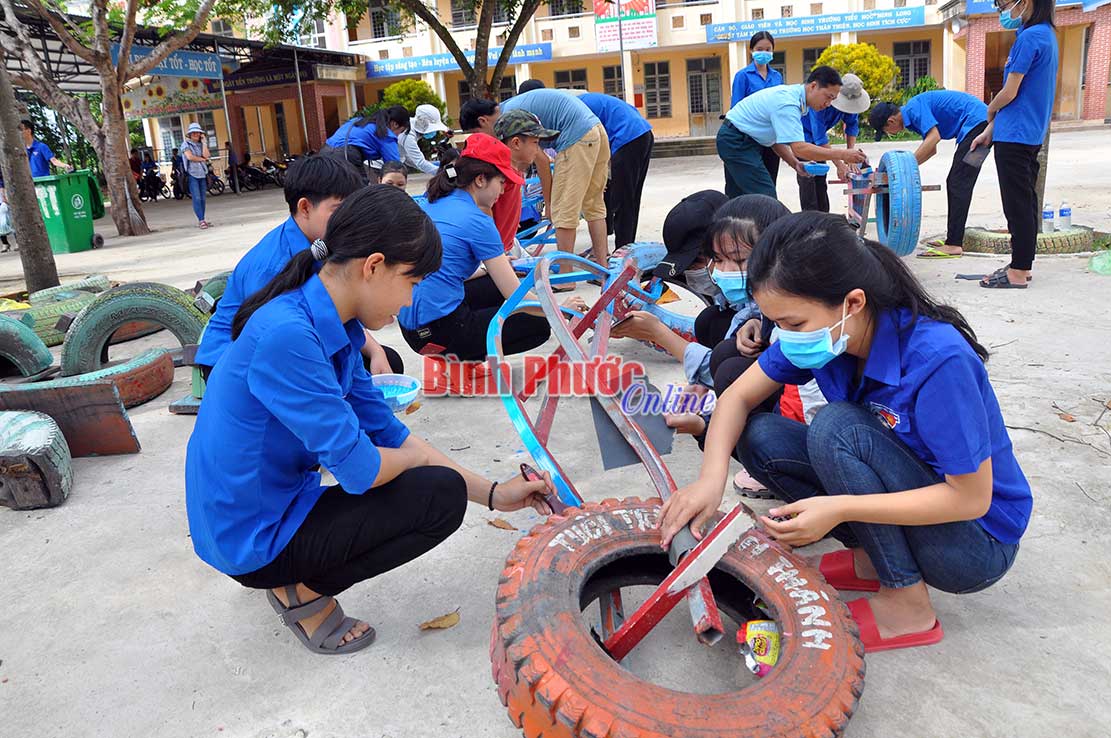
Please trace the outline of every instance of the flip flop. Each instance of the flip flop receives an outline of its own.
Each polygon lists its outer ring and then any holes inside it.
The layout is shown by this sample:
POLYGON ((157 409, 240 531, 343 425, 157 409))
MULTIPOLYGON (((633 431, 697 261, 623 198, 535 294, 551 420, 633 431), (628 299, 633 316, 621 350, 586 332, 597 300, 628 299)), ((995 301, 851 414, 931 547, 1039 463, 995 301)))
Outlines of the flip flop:
MULTIPOLYGON (((981 281, 987 278, 995 277, 1001 275, 1005 277, 1008 267, 1002 267, 989 274, 955 274, 956 279, 972 281, 981 281)), ((1032 282, 1032 275, 1027 276, 1027 282, 1032 282)))
POLYGON ((881 638, 870 603, 867 599, 857 599, 847 603, 850 614, 859 627, 861 640, 865 653, 870 653, 888 650, 933 645, 944 639, 944 633, 940 621, 935 620, 933 627, 926 631, 888 638, 881 638))
POLYGON ((961 258, 962 254, 950 254, 937 247, 930 245, 926 245, 923 251, 916 254, 916 258, 929 260, 942 259, 954 259, 961 258))
POLYGON ((751 499, 759 499, 766 500, 777 499, 774 493, 770 491, 759 482, 753 478, 745 471, 740 471, 734 476, 732 484, 734 489, 740 496, 751 499))
POLYGON ((316 629, 312 636, 307 635, 299 622, 318 613, 324 609, 334 598, 322 596, 307 603, 301 603, 297 595, 295 585, 286 585, 285 592, 291 607, 286 608, 271 590, 267 590, 267 598, 282 623, 292 631, 307 649, 315 653, 325 655, 341 655, 353 653, 365 648, 373 643, 376 635, 374 629, 370 628, 361 636, 345 644, 340 644, 343 638, 358 621, 345 616, 340 604, 336 602, 333 610, 316 629))
POLYGON ((1025 283, 1019 284, 1015 284, 1010 281, 1005 271, 1002 273, 997 272, 987 276, 986 281, 981 280, 979 284, 982 288, 993 289, 1027 289, 1029 280, 1025 283))
POLYGON ((847 548, 822 555, 819 566, 819 570, 825 578, 828 584, 841 591, 852 591, 875 592, 879 591, 880 585, 879 580, 859 578, 856 573, 852 551, 847 548))

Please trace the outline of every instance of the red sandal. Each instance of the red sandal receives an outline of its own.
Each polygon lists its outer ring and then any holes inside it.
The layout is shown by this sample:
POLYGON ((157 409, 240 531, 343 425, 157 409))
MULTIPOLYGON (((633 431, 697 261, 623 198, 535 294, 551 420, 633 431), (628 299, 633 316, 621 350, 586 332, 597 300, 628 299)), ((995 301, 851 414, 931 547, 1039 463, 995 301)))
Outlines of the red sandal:
POLYGON ((852 550, 842 549, 822 556, 819 565, 819 569, 829 585, 839 590, 849 591, 878 592, 880 588, 879 580, 861 578, 856 575, 852 550))
POLYGON ((939 643, 944 637, 944 632, 940 622, 936 618, 933 627, 926 631, 887 638, 881 638, 869 600, 861 598, 847 603, 850 614, 859 627, 861 640, 865 653, 932 645, 939 643))

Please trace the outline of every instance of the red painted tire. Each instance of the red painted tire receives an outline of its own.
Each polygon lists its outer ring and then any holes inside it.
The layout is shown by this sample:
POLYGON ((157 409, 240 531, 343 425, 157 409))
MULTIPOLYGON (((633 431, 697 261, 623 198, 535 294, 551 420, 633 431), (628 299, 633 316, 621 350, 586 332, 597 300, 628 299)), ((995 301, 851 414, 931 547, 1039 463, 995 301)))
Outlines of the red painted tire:
POLYGON ((174 378, 174 363, 171 353, 163 349, 151 349, 125 362, 89 373, 27 384, 9 385, 0 384, 0 392, 17 392, 23 389, 45 389, 55 387, 66 387, 108 380, 114 383, 118 388, 121 400, 125 408, 130 408, 144 403, 160 395, 170 387, 174 378))
POLYGON ((511 719, 527 738, 625 738, 824 737, 842 735, 864 687, 863 648, 847 608, 818 572, 796 557, 766 544, 764 537, 746 533, 709 575, 721 610, 738 621, 755 616, 752 599, 758 595, 772 611, 783 633, 780 659, 770 674, 754 685, 738 691, 709 695, 675 691, 641 680, 612 660, 594 639, 580 611, 601 594, 623 586, 659 583, 671 568, 654 529, 659 503, 630 498, 586 505, 565 517, 553 516, 522 539, 509 556, 498 586, 491 650, 494 680, 511 719))

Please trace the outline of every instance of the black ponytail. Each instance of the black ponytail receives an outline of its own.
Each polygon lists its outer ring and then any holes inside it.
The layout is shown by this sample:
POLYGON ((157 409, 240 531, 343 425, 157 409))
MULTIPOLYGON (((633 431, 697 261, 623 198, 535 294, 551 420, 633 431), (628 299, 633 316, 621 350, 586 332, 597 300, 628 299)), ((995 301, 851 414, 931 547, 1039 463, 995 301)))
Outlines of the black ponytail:
POLYGON ((989 351, 977 341, 975 333, 961 313, 953 307, 939 303, 927 293, 917 279, 894 252, 875 241, 863 240, 842 216, 809 211, 781 218, 765 230, 747 263, 748 281, 754 293, 762 289, 773 289, 818 301, 831 306, 840 305, 850 290, 862 289, 876 314, 892 308, 910 309, 914 320, 920 316, 951 324, 984 362, 988 359, 989 351))
POLYGON ((480 176, 484 176, 489 180, 495 177, 505 177, 498 168, 487 162, 467 156, 459 156, 452 161, 446 162, 442 161, 439 169, 428 182, 426 196, 428 202, 432 203, 456 190, 468 187, 480 176))
MULTIPOLYGON (((365 258, 375 253, 382 253, 387 265, 407 264, 406 274, 413 276, 423 276, 439 270, 442 252, 440 236, 434 224, 412 198, 398 188, 387 185, 371 185, 346 198, 329 219, 323 240, 328 252, 323 264, 342 264, 350 260, 365 258)), ((275 297, 303 286, 315 273, 315 259, 311 249, 305 249, 297 254, 267 285, 244 301, 233 319, 232 338, 237 339, 253 313, 275 297)))

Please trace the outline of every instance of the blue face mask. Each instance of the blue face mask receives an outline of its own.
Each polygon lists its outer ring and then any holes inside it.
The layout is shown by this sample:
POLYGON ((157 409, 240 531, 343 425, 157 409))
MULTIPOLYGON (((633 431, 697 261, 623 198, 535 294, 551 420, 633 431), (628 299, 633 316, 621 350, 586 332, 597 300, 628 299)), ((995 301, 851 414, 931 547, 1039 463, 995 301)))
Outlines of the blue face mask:
POLYGON ((773 59, 773 53, 766 51, 757 51, 753 53, 753 60, 760 65, 768 65, 773 59))
POLYGON ((815 369, 823 367, 846 350, 849 334, 845 333, 843 325, 848 317, 843 306, 843 315, 841 320, 833 326, 813 331, 792 331, 782 330, 777 327, 773 330, 772 341, 778 340, 782 352, 791 364, 801 369, 815 369), (832 329, 842 325, 839 337, 835 343, 832 338, 832 329))
POLYGON ((1016 30, 1021 27, 1023 23, 1020 12, 1017 17, 1012 15, 1012 11, 1017 10, 1018 4, 1016 5, 1006 10, 1001 10, 999 21, 1002 27, 1007 30, 1016 30))
POLYGON ((427 140, 432 140, 437 136, 437 132, 432 131, 422 134, 422 137, 427 140))
POLYGON ((711 281, 718 286, 726 300, 732 305, 739 305, 748 301, 747 272, 726 272, 715 269, 710 274, 711 281))

